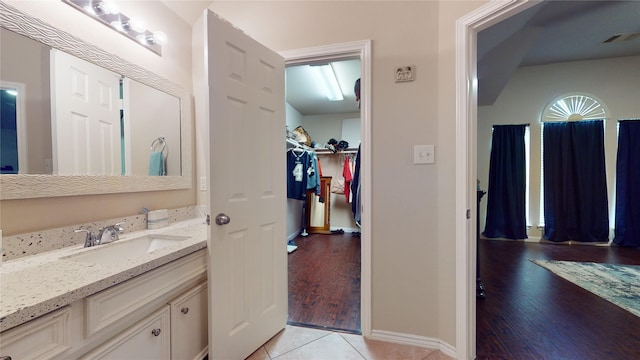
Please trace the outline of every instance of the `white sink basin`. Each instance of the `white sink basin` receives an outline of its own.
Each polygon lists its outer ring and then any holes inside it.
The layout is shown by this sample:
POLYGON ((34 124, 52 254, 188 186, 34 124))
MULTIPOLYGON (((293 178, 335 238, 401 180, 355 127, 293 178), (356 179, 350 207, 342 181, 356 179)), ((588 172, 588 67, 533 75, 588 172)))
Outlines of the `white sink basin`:
POLYGON ((145 254, 155 251, 191 238, 186 236, 160 235, 145 235, 136 238, 116 241, 108 244, 98 245, 90 249, 79 254, 70 255, 62 259, 96 264, 113 264, 133 259, 145 254))

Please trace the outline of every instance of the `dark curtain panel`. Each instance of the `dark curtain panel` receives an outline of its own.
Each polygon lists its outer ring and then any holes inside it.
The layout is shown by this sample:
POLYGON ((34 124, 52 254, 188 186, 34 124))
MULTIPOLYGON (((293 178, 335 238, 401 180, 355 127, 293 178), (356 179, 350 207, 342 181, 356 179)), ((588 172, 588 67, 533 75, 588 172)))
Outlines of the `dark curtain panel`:
POLYGON ((636 247, 640 247, 640 121, 620 121, 619 126, 616 183, 616 199, 615 232, 614 243, 624 246, 636 247))
POLYGON ((545 239, 558 242, 572 240, 584 242, 607 242, 609 226, 604 144, 604 129, 602 120, 544 123, 543 128, 544 194, 545 239))
POLYGON ((487 199, 487 207, 485 228, 483 235, 490 238, 527 239, 526 229, 525 208, 526 178, 525 145, 525 130, 527 125, 494 125, 493 129, 487 199))

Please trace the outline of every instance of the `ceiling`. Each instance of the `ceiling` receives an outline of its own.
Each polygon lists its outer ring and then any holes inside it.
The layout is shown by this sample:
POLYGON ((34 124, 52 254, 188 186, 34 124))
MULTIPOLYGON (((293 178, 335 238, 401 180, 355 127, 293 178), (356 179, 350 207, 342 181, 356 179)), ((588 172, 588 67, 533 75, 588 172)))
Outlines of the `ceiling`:
POLYGON ((321 86, 315 84, 316 80, 315 73, 310 65, 305 65, 286 67, 286 101, 303 115, 335 114, 340 113, 358 112, 358 104, 355 97, 354 86, 361 73, 361 63, 359 59, 355 60, 343 60, 330 63, 343 94, 345 100, 339 101, 329 101, 321 86))
MULTIPOLYGON (((640 55, 640 35, 632 40, 602 44, 605 40, 614 35, 640 32, 640 1, 626 1, 594 0, 574 1, 545 1, 478 33, 478 67, 479 105, 489 105, 493 103, 518 67, 570 61, 640 55)), ((360 65, 353 63, 335 65, 334 69, 345 95, 344 102, 328 102, 325 96, 314 90, 306 73, 300 69, 287 68, 287 101, 304 115, 355 111, 353 92, 353 82, 359 77, 360 65)), ((212 1, 189 1, 161 0, 164 4, 189 24, 193 24, 212 1)))
POLYGON ((632 40, 603 44, 603 42, 614 35, 640 32, 640 1, 546 1, 535 6, 478 33, 478 105, 489 105, 493 103, 518 67, 572 61, 640 55, 640 35, 632 40))

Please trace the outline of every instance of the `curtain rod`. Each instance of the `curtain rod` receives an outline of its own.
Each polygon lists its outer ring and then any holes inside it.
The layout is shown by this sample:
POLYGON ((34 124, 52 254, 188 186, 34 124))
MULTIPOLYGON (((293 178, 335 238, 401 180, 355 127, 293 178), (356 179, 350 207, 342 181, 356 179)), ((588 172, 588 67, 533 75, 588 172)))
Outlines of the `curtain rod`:
POLYGON ((616 120, 619 122, 626 121, 636 121, 640 120, 640 118, 630 118, 626 119, 620 119, 616 120))
POLYGON ((521 125, 529 127, 530 125, 530 123, 527 123, 523 124, 494 124, 491 126, 516 126, 521 125))

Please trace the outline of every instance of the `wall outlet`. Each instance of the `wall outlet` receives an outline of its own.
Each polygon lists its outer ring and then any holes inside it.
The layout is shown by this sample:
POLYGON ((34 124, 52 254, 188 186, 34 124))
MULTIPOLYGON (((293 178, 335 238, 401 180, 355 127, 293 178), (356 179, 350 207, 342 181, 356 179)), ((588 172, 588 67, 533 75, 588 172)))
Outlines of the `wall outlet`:
POLYGON ((414 145, 414 164, 431 164, 435 163, 435 150, 434 145, 414 145))
POLYGON ((205 176, 201 176, 199 180, 199 187, 200 191, 207 191, 207 181, 205 176))

